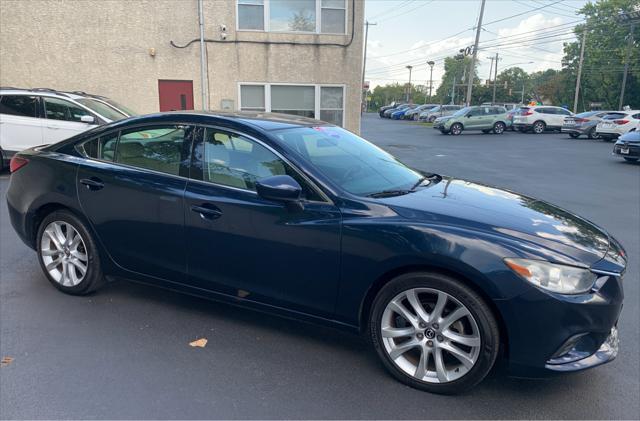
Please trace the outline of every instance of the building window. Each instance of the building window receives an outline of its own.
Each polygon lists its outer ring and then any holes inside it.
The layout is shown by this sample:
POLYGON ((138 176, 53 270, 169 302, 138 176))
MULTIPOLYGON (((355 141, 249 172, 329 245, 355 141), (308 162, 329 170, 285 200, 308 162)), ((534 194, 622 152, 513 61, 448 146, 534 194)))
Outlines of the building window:
POLYGON ((246 30, 280 32, 296 32, 338 34, 345 34, 347 13, 346 6, 346 0, 237 0, 237 30, 246 30))
POLYGON ((239 108, 243 111, 261 111, 283 113, 318 119, 342 127, 344 123, 344 86, 316 85, 249 84, 241 83, 239 89, 239 108))
POLYGON ((320 87, 321 94, 320 99, 320 120, 336 125, 342 126, 343 116, 343 87, 320 87))
POLYGON ((264 30, 264 0, 238 0, 238 29, 243 30, 264 30))
POLYGON ((329 33, 344 34, 346 31, 346 5, 345 0, 321 0, 321 33, 329 33))

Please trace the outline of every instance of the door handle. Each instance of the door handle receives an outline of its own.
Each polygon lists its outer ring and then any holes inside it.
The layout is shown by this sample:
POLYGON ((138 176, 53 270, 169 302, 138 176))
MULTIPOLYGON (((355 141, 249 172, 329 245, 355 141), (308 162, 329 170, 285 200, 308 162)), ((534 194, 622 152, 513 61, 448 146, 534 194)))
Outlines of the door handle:
POLYGON ((47 126, 45 127, 51 129, 55 130, 59 130, 61 128, 59 127, 51 126, 47 126))
POLYGON ((200 206, 194 205, 190 206, 192 211, 200 214, 203 219, 211 220, 216 219, 222 216, 222 211, 216 207, 209 205, 204 205, 200 206))
POLYGON ((87 187, 88 189, 93 191, 102 189, 104 187, 104 183, 100 180, 94 177, 95 178, 81 179, 79 182, 87 187))

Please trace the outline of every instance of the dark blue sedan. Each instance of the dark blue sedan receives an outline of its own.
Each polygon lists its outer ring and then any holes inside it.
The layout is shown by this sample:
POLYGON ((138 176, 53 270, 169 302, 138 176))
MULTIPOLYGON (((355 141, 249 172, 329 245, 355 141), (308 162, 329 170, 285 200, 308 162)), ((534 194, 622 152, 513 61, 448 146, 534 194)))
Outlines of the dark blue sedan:
POLYGON ((47 279, 63 293, 88 294, 113 278, 124 278, 309 321, 330 324, 368 335, 384 366, 399 380, 414 387, 437 393, 455 393, 471 388, 487 375, 499 355, 506 359, 513 374, 528 377, 590 368, 613 360, 618 352, 617 323, 623 302, 622 279, 626 264, 625 251, 613 237, 592 223, 548 203, 505 190, 408 168, 389 154, 348 131, 313 120, 273 114, 222 114, 177 112, 138 117, 102 126, 57 144, 19 152, 11 161, 11 177, 7 198, 11 222, 22 240, 35 251, 47 279))

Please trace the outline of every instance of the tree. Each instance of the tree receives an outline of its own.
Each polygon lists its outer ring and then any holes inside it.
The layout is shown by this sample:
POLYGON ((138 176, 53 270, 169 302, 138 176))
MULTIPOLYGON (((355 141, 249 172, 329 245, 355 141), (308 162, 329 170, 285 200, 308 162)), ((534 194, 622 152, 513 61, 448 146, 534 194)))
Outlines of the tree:
MULTIPOLYGON (((445 57, 444 64, 445 71, 441 80, 441 84, 436 91, 435 100, 442 104, 448 104, 453 102, 457 104, 464 103, 464 96, 466 92, 466 88, 461 84, 466 83, 469 69, 471 62, 471 57, 462 57, 459 55, 452 57, 445 57), (452 102, 452 91, 455 97, 452 102), (455 78, 455 91, 453 85, 455 78)), ((474 83, 478 83, 477 70, 474 73, 474 83)))
POLYGON ((315 31, 315 20, 312 15, 308 14, 304 11, 300 11, 299 13, 294 13, 289 22, 289 29, 293 31, 298 31, 311 32, 315 31))
MULTIPOLYGON (((631 12, 639 4, 638 0, 603 0, 595 3, 588 3, 579 11, 586 16, 586 23, 575 27, 574 32, 580 38, 583 30, 587 30, 582 78, 578 110, 590 109, 589 102, 602 102, 604 108, 617 109, 620 95, 630 24, 620 24, 616 19, 620 12, 631 12)), ((631 49, 630 63, 624 102, 634 108, 640 108, 640 33, 640 24, 637 23, 635 41, 631 49)), ((562 96, 562 102, 573 103, 580 50, 580 41, 566 43, 564 49, 564 79, 558 81, 550 80, 552 84, 558 82, 565 84, 563 88, 567 94, 562 96)))

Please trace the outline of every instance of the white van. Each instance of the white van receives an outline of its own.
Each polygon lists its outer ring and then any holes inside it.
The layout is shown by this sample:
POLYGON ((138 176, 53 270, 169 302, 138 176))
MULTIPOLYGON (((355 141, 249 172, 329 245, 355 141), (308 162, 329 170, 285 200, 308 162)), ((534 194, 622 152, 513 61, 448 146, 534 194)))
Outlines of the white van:
POLYGON ((102 124, 126 118, 135 114, 130 110, 112 101, 107 98, 82 92, 62 92, 49 89, 34 89, 0 88, 0 169, 4 168, 5 163, 17 152, 38 145, 55 143, 102 124))

